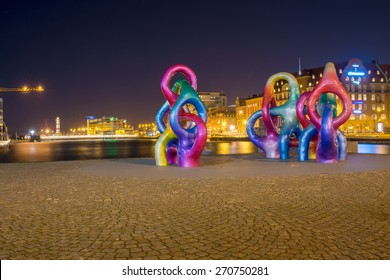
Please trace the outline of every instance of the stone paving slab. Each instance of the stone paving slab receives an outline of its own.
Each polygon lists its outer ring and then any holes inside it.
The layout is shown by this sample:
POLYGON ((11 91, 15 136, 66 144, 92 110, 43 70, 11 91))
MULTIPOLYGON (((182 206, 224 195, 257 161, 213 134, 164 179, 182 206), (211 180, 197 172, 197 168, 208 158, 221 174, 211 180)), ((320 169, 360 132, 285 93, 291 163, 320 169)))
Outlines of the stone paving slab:
POLYGON ((390 156, 360 155, 351 155, 347 161, 334 165, 324 165, 313 162, 299 163, 292 160, 281 162, 250 155, 246 156, 210 157, 202 158, 203 167, 183 170, 177 167, 155 167, 152 159, 101 160, 36 163, 0 164, 0 259, 371 259, 390 259, 390 156))

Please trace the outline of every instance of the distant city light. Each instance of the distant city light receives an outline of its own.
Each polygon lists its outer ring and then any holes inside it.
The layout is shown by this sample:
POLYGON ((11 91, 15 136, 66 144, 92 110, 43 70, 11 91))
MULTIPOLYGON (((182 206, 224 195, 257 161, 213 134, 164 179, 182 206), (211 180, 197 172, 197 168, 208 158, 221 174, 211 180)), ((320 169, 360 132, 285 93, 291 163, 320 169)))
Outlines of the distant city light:
POLYGON ((33 135, 35 134, 35 130, 30 130, 30 134, 33 135))

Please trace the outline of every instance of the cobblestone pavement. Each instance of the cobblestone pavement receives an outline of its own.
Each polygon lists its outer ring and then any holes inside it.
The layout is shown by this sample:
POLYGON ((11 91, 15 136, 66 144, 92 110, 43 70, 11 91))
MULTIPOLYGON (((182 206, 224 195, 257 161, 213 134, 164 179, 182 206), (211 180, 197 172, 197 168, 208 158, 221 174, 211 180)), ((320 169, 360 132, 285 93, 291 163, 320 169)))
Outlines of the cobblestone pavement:
POLYGON ((390 168, 360 172, 291 176, 260 176, 225 178, 150 178, 147 173, 154 169, 150 166, 145 166, 144 173, 137 176, 113 176, 92 174, 84 170, 113 161, 103 160, 18 164, 0 164, 0 259, 322 259, 390 259, 390 168))

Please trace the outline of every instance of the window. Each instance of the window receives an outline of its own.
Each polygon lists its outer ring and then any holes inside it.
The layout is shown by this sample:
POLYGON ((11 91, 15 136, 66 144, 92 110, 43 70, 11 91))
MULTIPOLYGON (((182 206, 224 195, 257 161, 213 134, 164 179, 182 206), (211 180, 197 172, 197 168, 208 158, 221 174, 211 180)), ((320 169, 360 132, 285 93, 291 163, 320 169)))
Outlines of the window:
POLYGON ((367 99, 367 94, 363 94, 363 100, 366 101, 367 99))
POLYGON ((384 79, 382 78, 379 80, 382 82, 384 82, 384 79))
POLYGON ((375 78, 372 78, 372 82, 375 82, 375 78))
POLYGON ((382 93, 381 96, 381 101, 384 102, 385 102, 385 94, 382 93))
POLYGON ((313 83, 309 82, 309 86, 312 86, 312 84, 313 83))
POLYGON ((346 84, 346 90, 349 91, 350 91, 350 85, 348 84, 346 84))
POLYGON ((321 72, 319 76, 322 77, 322 73, 321 72))
POLYGON ((367 108, 367 104, 363 104, 363 110, 365 110, 366 112, 367 108))
POLYGON ((361 110, 362 110, 362 104, 358 104, 358 109, 361 110))
POLYGON ((355 110, 356 108, 356 104, 352 104, 352 109, 355 110))
POLYGON ((371 74, 371 70, 368 70, 368 74, 370 75, 371 74))
POLYGON ((384 85, 382 83, 381 88, 381 92, 384 92, 384 85))
POLYGON ((358 100, 362 100, 362 94, 358 94, 358 100))
POLYGON ((351 94, 351 100, 355 100, 355 94, 351 94))
POLYGON ((315 79, 315 75, 313 73, 312 78, 313 79, 315 79))
POLYGON ((385 104, 382 104, 382 109, 384 112, 385 108, 385 104))
POLYGON ((379 69, 378 71, 377 69, 376 74, 379 75, 380 73, 379 69))
POLYGON ((345 77, 347 78, 344 80, 349 81, 349 77, 345 77))
POLYGON ((372 104, 372 110, 375 110, 376 109, 376 105, 374 104, 372 104))
POLYGON ((363 85, 363 91, 366 92, 367 92, 367 85, 363 85))
POLYGON ((371 97, 371 101, 375 101, 375 94, 372 94, 371 97))
POLYGON ((354 81, 355 80, 354 77, 351 77, 351 81, 354 81))
POLYGON ((375 92, 375 85, 371 85, 371 92, 375 92))

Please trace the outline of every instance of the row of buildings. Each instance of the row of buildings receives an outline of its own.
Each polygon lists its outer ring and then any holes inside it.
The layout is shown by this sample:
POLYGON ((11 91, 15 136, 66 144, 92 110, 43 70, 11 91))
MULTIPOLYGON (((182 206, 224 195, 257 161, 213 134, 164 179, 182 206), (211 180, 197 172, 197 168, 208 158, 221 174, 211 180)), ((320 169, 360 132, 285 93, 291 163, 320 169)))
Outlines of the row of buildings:
MULTIPOLYGON (((375 60, 368 63, 364 63, 359 59, 354 58, 348 61, 334 64, 340 81, 351 97, 353 110, 350 119, 339 128, 346 133, 390 133, 390 64, 380 64, 375 60)), ((246 123, 249 117, 255 112, 261 109, 263 98, 263 93, 245 98, 241 98, 237 97, 234 105, 221 105, 223 101, 226 104, 226 96, 222 93, 210 95, 203 92, 198 93, 203 101, 210 100, 212 95, 214 100, 220 100, 220 104, 208 106, 208 130, 211 135, 246 135, 246 123)), ((318 83, 322 76, 324 67, 300 70, 296 73, 292 73, 296 78, 299 84, 301 94, 312 90, 318 83)), ((277 105, 284 104, 290 96, 289 85, 286 81, 281 80, 276 83, 274 87, 274 95, 277 105)), ((261 122, 259 124, 261 133, 261 122)))

